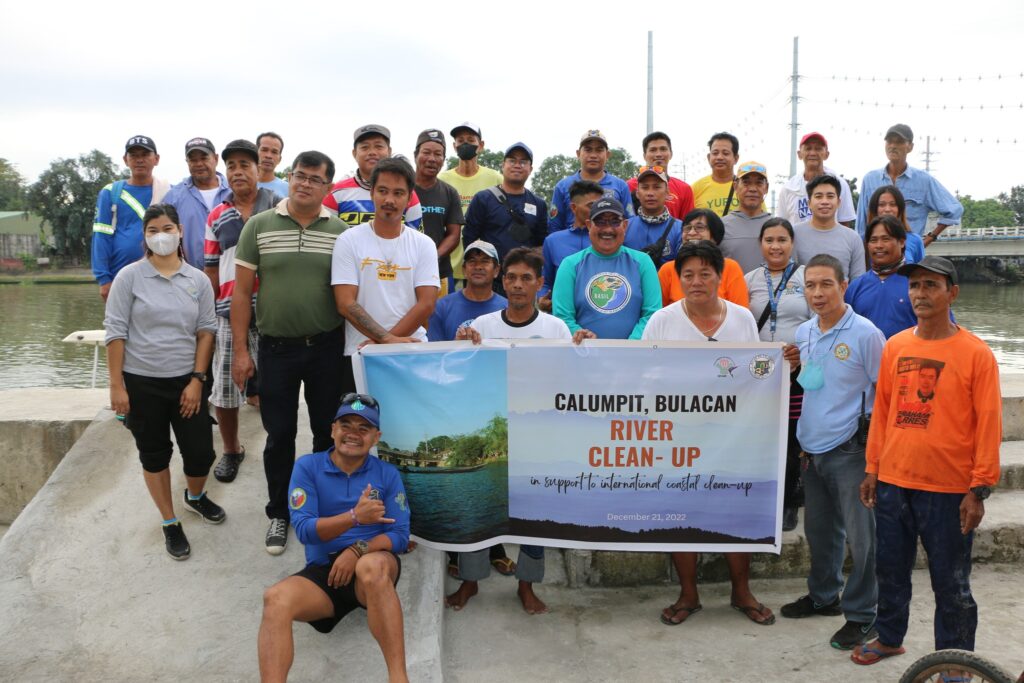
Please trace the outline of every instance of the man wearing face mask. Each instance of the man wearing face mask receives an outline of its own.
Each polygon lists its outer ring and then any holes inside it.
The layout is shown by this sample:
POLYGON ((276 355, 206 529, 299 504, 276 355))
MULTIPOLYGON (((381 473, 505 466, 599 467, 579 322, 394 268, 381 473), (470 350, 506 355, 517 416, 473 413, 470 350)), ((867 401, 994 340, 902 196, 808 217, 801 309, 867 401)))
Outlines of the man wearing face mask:
MULTIPOLYGON (((358 165, 354 176, 338 181, 324 200, 324 206, 348 225, 353 226, 372 221, 375 214, 374 202, 371 196, 370 177, 373 170, 380 161, 391 157, 390 132, 385 126, 374 124, 367 124, 356 129, 354 133, 354 143, 352 155, 358 165)), ((413 192, 404 216, 404 223, 420 231, 422 220, 422 212, 419 197, 413 192)))
POLYGON ((875 577, 875 522, 873 512, 860 504, 859 489, 865 467, 865 447, 867 436, 867 412, 874 406, 874 389, 885 338, 869 320, 858 315, 843 300, 847 285, 841 262, 833 256, 819 253, 807 262, 804 275, 805 296, 814 315, 796 330, 795 341, 800 351, 801 372, 798 379, 804 390, 802 412, 797 424, 797 437, 803 452, 803 478, 805 490, 804 528, 812 559, 806 595, 780 608, 782 616, 789 618, 845 615, 846 623, 833 635, 830 642, 833 648, 849 650, 873 637, 879 587, 875 577), (853 568, 844 587, 843 568, 845 543, 850 546, 853 568))
MULTIPOLYGON (((485 146, 480 127, 468 121, 455 126, 450 132, 453 139, 453 146, 459 158, 457 166, 439 173, 438 178, 452 186, 458 191, 464 214, 468 209, 470 202, 477 193, 502 182, 502 175, 498 171, 480 165, 477 158, 479 153, 484 150, 485 146)), ((462 268, 463 256, 463 241, 460 240, 451 253, 450 258, 454 279, 461 284, 464 280, 464 273, 462 268)))
POLYGON ((219 158, 212 142, 208 138, 197 137, 188 141, 185 146, 186 160, 190 175, 172 187, 162 201, 176 208, 184 229, 183 243, 188 263, 199 269, 204 269, 204 244, 207 219, 211 210, 223 202, 230 193, 225 177, 216 170, 219 158))

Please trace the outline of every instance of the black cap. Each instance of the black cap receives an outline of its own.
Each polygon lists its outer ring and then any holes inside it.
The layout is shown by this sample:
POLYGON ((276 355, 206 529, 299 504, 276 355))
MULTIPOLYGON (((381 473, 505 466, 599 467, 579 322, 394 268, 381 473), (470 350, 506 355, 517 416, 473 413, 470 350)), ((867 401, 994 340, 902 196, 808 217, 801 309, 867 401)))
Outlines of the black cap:
POLYGON ((235 152, 241 152, 251 157, 255 162, 259 163, 259 156, 257 146, 253 143, 244 139, 238 139, 230 142, 226 145, 222 151, 222 157, 226 159, 229 154, 235 152))
POLYGON ((200 150, 212 155, 216 154, 215 146, 209 139, 201 137, 191 138, 186 144, 185 147, 186 157, 192 150, 200 150))
POLYGON ((361 139, 374 135, 384 137, 390 145, 391 134, 388 128, 377 124, 368 124, 357 128, 354 132, 353 137, 354 143, 358 143, 361 139))
POLYGON ((951 261, 939 256, 927 255, 920 262, 902 265, 897 272, 901 275, 908 277, 913 273, 915 269, 920 268, 948 277, 954 285, 958 284, 958 276, 955 268, 951 261))
POLYGON ((621 217, 625 217, 625 211, 622 204, 615 198, 611 196, 604 196, 591 206, 590 215, 591 220, 604 213, 614 213, 621 217))
POLYGON ((138 147, 157 153, 157 149, 154 141, 150 137, 142 135, 137 135, 128 139, 128 140, 125 144, 125 151, 126 153, 133 148, 138 147))
POLYGON ((427 142, 434 142, 439 144, 443 147, 446 147, 446 143, 444 135, 442 131, 437 129, 428 129, 421 132, 418 136, 415 147, 415 151, 419 149, 421 145, 427 142))
POLYGON ((895 124, 889 128, 885 135, 885 139, 888 139, 890 135, 894 134, 912 143, 914 137, 913 132, 909 126, 905 124, 895 124))

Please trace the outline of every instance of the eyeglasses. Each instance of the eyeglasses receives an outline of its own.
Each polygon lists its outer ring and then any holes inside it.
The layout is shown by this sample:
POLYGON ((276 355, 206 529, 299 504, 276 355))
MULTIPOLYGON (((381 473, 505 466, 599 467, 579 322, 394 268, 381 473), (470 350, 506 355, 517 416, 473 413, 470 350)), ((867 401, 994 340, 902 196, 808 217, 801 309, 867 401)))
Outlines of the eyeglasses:
POLYGON ((349 405, 358 401, 370 408, 379 409, 379 404, 377 400, 368 394, 356 393, 348 393, 341 398, 340 405, 349 405))
POLYGON ((319 188, 327 184, 330 182, 317 176, 309 176, 301 172, 290 172, 290 178, 299 184, 307 184, 315 188, 319 188))
POLYGON ((665 168, 661 165, 657 165, 649 166, 645 165, 638 168, 637 175, 641 175, 650 171, 652 171, 657 174, 663 174, 667 172, 665 168))
POLYGON ((613 216, 605 218, 600 216, 593 220, 594 225, 598 227, 619 227, 621 224, 623 219, 621 217, 613 216))
POLYGON ((704 232, 709 232, 708 226, 699 224, 695 224, 691 223, 686 225, 681 229, 684 234, 688 233, 692 233, 697 234, 704 232))
POLYGON ((520 159, 512 157, 507 157, 503 160, 511 166, 520 166, 524 167, 529 165, 531 163, 528 158, 524 158, 520 159))

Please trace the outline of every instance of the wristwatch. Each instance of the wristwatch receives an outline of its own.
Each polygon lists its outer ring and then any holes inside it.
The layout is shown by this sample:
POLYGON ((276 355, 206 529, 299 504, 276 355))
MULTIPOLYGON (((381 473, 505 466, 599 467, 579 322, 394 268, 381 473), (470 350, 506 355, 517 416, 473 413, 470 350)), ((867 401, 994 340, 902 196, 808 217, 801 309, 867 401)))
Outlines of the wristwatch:
POLYGON ((978 500, 983 501, 989 497, 991 493, 991 488, 987 486, 978 486, 970 489, 973 494, 975 495, 978 500))
POLYGON ((352 546, 356 552, 358 557, 361 557, 369 552, 368 543, 364 540, 359 540, 352 544, 352 546))
POLYGON ((205 383, 207 379, 206 373, 198 372, 194 372, 190 374, 190 378, 198 379, 201 383, 205 383))

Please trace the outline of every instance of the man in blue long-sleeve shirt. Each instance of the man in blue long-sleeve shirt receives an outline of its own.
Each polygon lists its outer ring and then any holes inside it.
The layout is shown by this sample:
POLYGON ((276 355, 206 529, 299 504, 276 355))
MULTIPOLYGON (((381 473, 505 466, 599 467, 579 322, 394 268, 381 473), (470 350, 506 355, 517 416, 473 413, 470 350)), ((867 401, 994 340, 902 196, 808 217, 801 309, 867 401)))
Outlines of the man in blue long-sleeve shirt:
POLYGON ((171 188, 162 202, 175 206, 182 224, 184 234, 182 242, 188 263, 201 270, 205 267, 204 246, 206 223, 212 209, 227 200, 231 193, 225 177, 216 170, 219 160, 215 147, 208 138, 198 137, 189 140, 185 145, 186 161, 190 175, 171 188))
POLYGON ((271 586, 264 594, 264 608, 258 644, 261 681, 285 681, 293 659, 292 622, 305 621, 322 633, 328 633, 347 614, 357 608, 366 608, 368 627, 380 646, 391 681, 406 681, 402 608, 395 588, 402 569, 398 554, 408 548, 410 511, 398 470, 368 453, 380 441, 380 408, 376 400, 365 394, 349 394, 343 397, 331 429, 334 446, 325 451, 306 455, 296 461, 289 488, 290 519, 297 537, 304 544, 307 564, 303 570, 271 586))
POLYGON ((879 187, 886 185, 895 185, 903 194, 906 204, 906 220, 914 232, 922 237, 926 247, 932 243, 947 226, 959 224, 963 213, 963 206, 947 189, 926 171, 908 166, 907 157, 913 149, 913 131, 906 124, 895 124, 889 128, 885 136, 885 150, 889 161, 885 167, 867 172, 861 184, 859 204, 857 214, 857 229, 862 238, 867 222, 868 200, 879 187), (934 229, 925 234, 930 211, 938 213, 938 220, 934 229))

